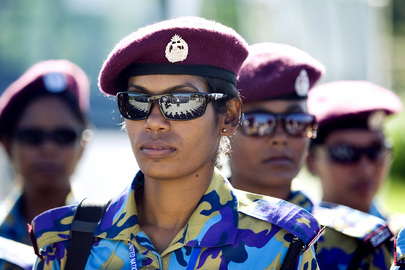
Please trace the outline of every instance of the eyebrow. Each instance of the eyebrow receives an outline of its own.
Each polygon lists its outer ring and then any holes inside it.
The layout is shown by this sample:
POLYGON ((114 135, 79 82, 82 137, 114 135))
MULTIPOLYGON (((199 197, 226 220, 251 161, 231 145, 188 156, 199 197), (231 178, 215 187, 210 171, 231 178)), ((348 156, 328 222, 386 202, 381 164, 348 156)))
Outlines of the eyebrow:
MULTIPOLYGON (((191 91, 187 91, 181 90, 185 88, 190 88, 194 91, 191 92, 205 92, 198 88, 194 85, 191 83, 184 83, 186 84, 175 85, 175 86, 164 89, 160 92, 163 94, 167 93, 180 92, 189 92, 191 91)), ((145 87, 132 83, 128 85, 128 91, 138 91, 144 93, 149 94, 152 92, 145 87)))

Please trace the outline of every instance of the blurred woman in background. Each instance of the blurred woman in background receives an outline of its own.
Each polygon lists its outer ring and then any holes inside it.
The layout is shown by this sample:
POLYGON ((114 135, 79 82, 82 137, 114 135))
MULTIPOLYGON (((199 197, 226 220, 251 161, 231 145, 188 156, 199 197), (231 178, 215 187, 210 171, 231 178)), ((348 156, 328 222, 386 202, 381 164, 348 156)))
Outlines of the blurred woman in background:
POLYGON ((36 215, 48 209, 74 203, 79 199, 72 194, 71 177, 84 151, 88 138, 86 137, 88 124, 86 114, 89 107, 89 81, 83 70, 76 65, 66 60, 50 60, 37 63, 29 69, 18 79, 7 88, 0 98, 0 140, 3 145, 14 168, 16 177, 15 181, 20 187, 17 192, 13 191, 3 203, 0 214, 0 236, 22 243, 31 244, 29 237, 27 226, 36 215))

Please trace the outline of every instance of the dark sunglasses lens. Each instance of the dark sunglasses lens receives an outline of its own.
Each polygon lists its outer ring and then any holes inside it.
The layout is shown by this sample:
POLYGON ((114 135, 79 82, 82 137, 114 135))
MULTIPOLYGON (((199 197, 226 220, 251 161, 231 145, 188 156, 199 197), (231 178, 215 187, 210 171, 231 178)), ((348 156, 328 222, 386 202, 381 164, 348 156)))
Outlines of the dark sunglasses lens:
POLYGON ((46 135, 45 132, 37 129, 24 129, 17 132, 17 139, 22 143, 32 145, 39 145, 43 143, 45 139, 46 135))
POLYGON ((146 119, 149 113, 149 96, 145 95, 141 95, 134 93, 135 94, 123 93, 119 93, 117 97, 118 107, 121 114, 124 118, 132 120, 139 120, 146 119))
POLYGON ((364 150, 367 155, 368 158, 373 161, 380 161, 389 153, 390 149, 389 147, 378 145, 374 146, 372 146, 368 147, 364 150))
POLYGON ((274 132, 275 128, 277 124, 277 120, 276 116, 271 114, 257 113, 253 113, 251 114, 245 114, 244 118, 242 122, 242 131, 245 135, 250 136, 259 136, 257 137, 267 136, 274 132))
POLYGON ((24 129, 17 132, 17 139, 22 143, 30 145, 37 146, 42 144, 48 139, 52 140, 55 143, 62 146, 67 145, 73 144, 77 139, 79 135, 77 131, 73 129, 58 129, 49 133, 45 131, 39 129, 35 129, 29 128, 31 129, 24 129))
POLYGON ((328 150, 330 159, 335 162, 346 164, 355 162, 359 160, 360 158, 361 153, 354 147, 349 145, 343 144, 337 144, 335 145, 329 146, 328 150))
POLYGON ((190 93, 186 94, 173 94, 161 97, 160 100, 160 106, 162 111, 164 115, 167 119, 178 120, 187 120, 194 119, 200 117, 204 114, 206 107, 206 99, 204 95, 198 94, 193 94, 190 93))
POLYGON ((60 145, 67 145, 72 144, 76 141, 78 137, 78 133, 74 130, 68 129, 58 129, 53 132, 51 136, 52 136, 53 141, 60 145))
POLYGON ((285 120, 284 121, 285 125, 285 129, 288 134, 294 136, 306 136, 308 129, 312 129, 315 120, 313 115, 306 114, 300 113, 302 114, 289 114, 285 116, 285 120))

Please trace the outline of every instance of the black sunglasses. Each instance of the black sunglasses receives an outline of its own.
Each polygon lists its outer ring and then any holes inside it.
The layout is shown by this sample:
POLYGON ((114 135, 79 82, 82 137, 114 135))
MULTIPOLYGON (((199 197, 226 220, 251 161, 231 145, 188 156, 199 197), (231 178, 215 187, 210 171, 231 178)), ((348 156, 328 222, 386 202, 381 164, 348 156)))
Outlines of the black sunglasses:
POLYGON ((363 155, 366 155, 368 159, 374 162, 378 162, 383 160, 386 155, 391 152, 392 148, 387 144, 380 144, 372 145, 364 147, 355 146, 347 143, 339 143, 331 145, 324 147, 326 148, 329 160, 337 163, 344 164, 352 164, 358 162, 363 155))
POLYGON ((81 137, 81 132, 77 130, 68 128, 58 128, 54 130, 50 131, 46 131, 38 128, 24 128, 16 131, 16 139, 21 143, 34 146, 38 146, 43 144, 46 140, 50 140, 54 143, 60 146, 67 146, 71 145, 76 142, 80 135, 81 137))
POLYGON ((316 121, 314 115, 303 113, 275 114, 264 112, 255 112, 251 113, 246 113, 243 118, 241 126, 243 135, 251 136, 262 137, 270 135, 276 130, 277 125, 281 122, 286 133, 291 136, 296 137, 302 137, 315 138, 317 129, 316 121))
POLYGON ((117 97, 118 107, 121 114, 124 118, 131 120, 141 120, 145 119, 149 116, 153 102, 157 104, 162 114, 166 119, 179 121, 184 120, 191 120, 202 116, 205 112, 207 105, 209 102, 227 98, 227 95, 222 93, 206 93, 190 92, 172 93, 157 95, 151 95, 134 92, 118 92, 117 97))

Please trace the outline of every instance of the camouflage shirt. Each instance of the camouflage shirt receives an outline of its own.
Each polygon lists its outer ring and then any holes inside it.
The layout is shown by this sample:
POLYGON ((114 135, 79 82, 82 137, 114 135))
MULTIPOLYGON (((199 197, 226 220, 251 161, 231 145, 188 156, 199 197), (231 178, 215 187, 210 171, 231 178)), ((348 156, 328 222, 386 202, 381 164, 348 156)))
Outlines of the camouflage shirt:
POLYGON ((394 262, 391 268, 391 270, 405 270, 405 228, 404 227, 399 233, 395 241, 395 253, 394 262))
MULTIPOLYGON (((160 253, 156 251, 150 239, 141 229, 138 223, 135 192, 143 187, 144 175, 139 171, 130 187, 120 195, 112 200, 94 234, 99 240, 94 243, 85 269, 279 269, 285 257, 293 237, 298 236, 307 247, 294 261, 297 269, 318 269, 312 244, 319 234, 319 224, 308 211, 282 200, 235 190, 219 171, 215 170, 211 183, 190 218, 187 225, 179 232, 167 249, 160 253)), ((70 227, 76 206, 70 206, 47 211, 33 221, 33 238, 41 256, 33 269, 63 269, 69 244, 70 227)))
POLYGON ((353 269, 348 267, 356 265, 354 269, 385 269, 389 269, 393 259, 391 234, 386 221, 375 216, 344 206, 336 205, 324 202, 315 205, 308 196, 303 192, 299 190, 293 190, 289 196, 288 201, 302 207, 315 215, 321 225, 326 227, 318 242, 317 253, 317 259, 320 269, 336 270, 345 269, 353 269), (359 260, 356 264, 357 257, 359 260))

